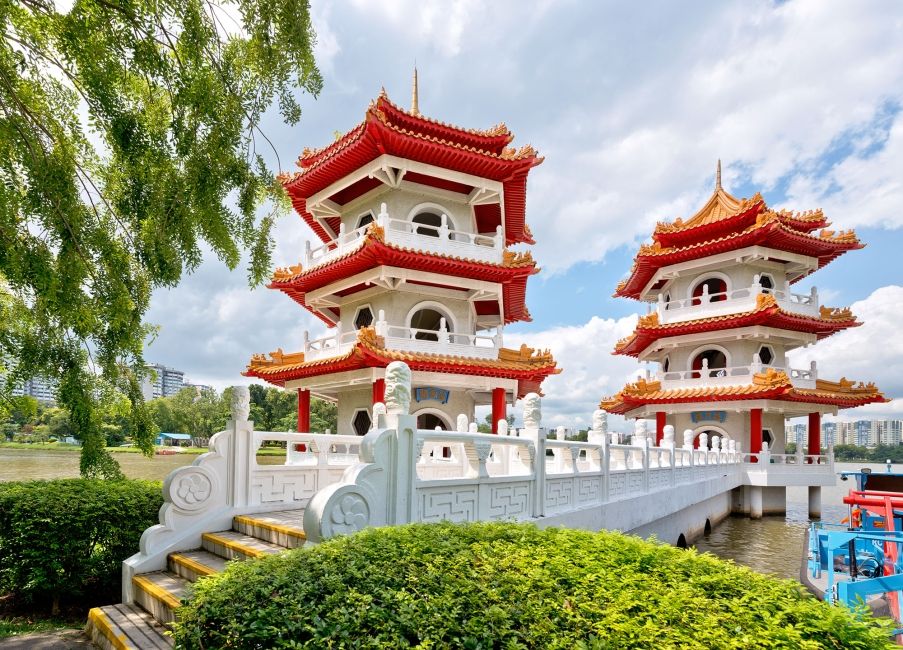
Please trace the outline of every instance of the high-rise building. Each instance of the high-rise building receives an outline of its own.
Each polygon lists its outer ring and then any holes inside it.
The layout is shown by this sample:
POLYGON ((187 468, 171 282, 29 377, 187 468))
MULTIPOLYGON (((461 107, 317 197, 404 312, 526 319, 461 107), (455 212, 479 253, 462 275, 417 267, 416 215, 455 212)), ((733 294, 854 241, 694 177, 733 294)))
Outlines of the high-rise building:
POLYGON ((162 397, 168 397, 176 394, 185 387, 184 376, 184 372, 158 364, 148 364, 147 369, 151 371, 144 379, 142 386, 142 390, 145 401, 162 397))
MULTIPOLYGON (((16 397, 26 395, 33 397, 41 402, 50 403, 55 403, 56 399, 56 393, 58 386, 58 381, 53 378, 36 376, 12 388, 11 396, 16 397)), ((7 374, 6 369, 10 367, 13 363, 8 357, 0 358, 0 381, 5 381, 7 374)))
POLYGON ((821 445, 823 448, 832 447, 839 444, 837 433, 837 422, 825 422, 822 424, 821 439, 821 445))

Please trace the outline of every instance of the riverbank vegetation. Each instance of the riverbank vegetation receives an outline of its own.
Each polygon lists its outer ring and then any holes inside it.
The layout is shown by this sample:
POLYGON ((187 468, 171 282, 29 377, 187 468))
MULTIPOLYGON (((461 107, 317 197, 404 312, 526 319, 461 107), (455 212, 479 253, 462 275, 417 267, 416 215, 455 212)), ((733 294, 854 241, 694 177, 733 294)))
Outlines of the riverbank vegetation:
POLYGON ((223 574, 198 582, 191 602, 182 608, 174 633, 178 645, 185 648, 409 647, 452 648, 767 648, 890 648, 890 625, 820 601, 805 593, 799 584, 767 577, 718 559, 609 532, 592 533, 565 529, 540 530, 529 525, 487 523, 460 525, 446 523, 374 529, 277 556, 231 564, 223 574))
MULTIPOLYGON (((173 396, 151 400, 147 405, 153 432, 187 433, 204 447, 210 436, 223 429, 231 415, 231 389, 220 392, 189 387, 173 396)), ((0 412, 0 429, 6 442, 25 447, 49 443, 54 440, 60 449, 67 440, 80 441, 80 434, 72 425, 69 413, 67 409, 41 403, 28 395, 11 399, 4 415, 0 412)), ((251 400, 250 418, 259 430, 276 431, 294 430, 297 423, 297 393, 255 384, 250 386, 251 400)), ((114 396, 98 410, 102 415, 99 425, 103 432, 107 451, 143 451, 133 444, 133 432, 130 427, 130 404, 123 395, 114 396), (130 443, 132 447, 121 447, 130 443)), ((311 429, 316 432, 337 431, 337 410, 336 405, 316 398, 311 400, 311 429)))
POLYGON ((131 480, 109 481, 78 479, 0 483, 0 629, 36 631, 44 626, 60 627, 74 620, 83 621, 87 608, 119 601, 121 589, 121 562, 137 551, 140 537, 144 530, 158 522, 158 512, 162 502, 161 483, 131 480))

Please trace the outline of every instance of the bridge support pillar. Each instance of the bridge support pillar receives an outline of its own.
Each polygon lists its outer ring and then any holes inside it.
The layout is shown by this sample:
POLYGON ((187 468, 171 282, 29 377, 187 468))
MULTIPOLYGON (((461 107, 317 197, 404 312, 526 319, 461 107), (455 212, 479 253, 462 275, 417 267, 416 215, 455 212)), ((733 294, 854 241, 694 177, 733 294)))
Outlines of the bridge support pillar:
POLYGON ((808 486, 808 503, 809 519, 821 519, 821 486, 808 486))
POLYGON ((750 503, 750 508, 749 513, 751 519, 761 519, 763 514, 763 490, 761 486, 751 486, 749 491, 750 503))

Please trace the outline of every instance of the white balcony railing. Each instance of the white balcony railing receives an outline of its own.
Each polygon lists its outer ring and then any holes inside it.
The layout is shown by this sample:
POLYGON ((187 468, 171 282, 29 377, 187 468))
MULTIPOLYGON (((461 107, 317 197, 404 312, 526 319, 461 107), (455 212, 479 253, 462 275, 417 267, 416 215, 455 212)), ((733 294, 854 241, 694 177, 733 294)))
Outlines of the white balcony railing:
MULTIPOLYGON (((496 359, 503 344, 503 328, 499 327, 489 334, 466 333, 449 331, 445 319, 440 319, 439 330, 413 328, 404 326, 390 325, 385 319, 385 312, 380 309, 378 319, 374 324, 377 336, 382 337, 385 349, 446 355, 482 359, 496 359)), ((342 323, 338 322, 334 333, 310 341, 308 332, 305 332, 304 351, 306 361, 340 356, 350 350, 357 340, 358 331, 342 332, 342 323)))
POLYGON ((759 282, 759 276, 756 276, 751 286, 724 292, 709 294, 705 285, 701 296, 665 302, 664 293, 659 293, 657 311, 660 323, 665 324, 746 312, 755 309, 758 295, 765 293, 773 295, 782 309, 805 316, 818 316, 820 312, 817 290, 813 287, 809 294, 800 294, 763 287, 759 282))
POLYGON ((755 362, 746 366, 738 366, 719 368, 709 368, 704 359, 702 368, 698 370, 672 371, 658 373, 657 378, 665 390, 697 387, 704 386, 723 386, 746 385, 752 383, 753 375, 771 369, 786 373, 790 378, 793 385, 798 388, 811 389, 816 388, 817 372, 817 364, 813 361, 808 369, 801 369, 773 366, 755 362))
MULTIPOLYGON (((505 241, 502 227, 498 226, 494 235, 488 235, 457 230, 449 228, 447 215, 441 214, 441 225, 435 226, 389 217, 386 204, 382 203, 376 222, 383 230, 385 241, 398 246, 441 255, 458 257, 496 264, 502 263, 505 241)), ((316 247, 311 247, 310 242, 306 242, 302 265, 306 269, 324 264, 357 250, 363 243, 365 234, 370 224, 348 232, 343 224, 336 238, 316 247)))

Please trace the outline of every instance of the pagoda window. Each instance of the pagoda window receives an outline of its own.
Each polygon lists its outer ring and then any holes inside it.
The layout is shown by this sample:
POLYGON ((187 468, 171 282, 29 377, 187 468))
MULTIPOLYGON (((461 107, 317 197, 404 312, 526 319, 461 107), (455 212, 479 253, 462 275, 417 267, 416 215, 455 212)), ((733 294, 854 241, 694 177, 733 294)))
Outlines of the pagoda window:
POLYGON ((374 318, 373 313, 369 305, 365 305, 358 308, 353 322, 356 330, 372 325, 374 318))
POLYGON ((719 376, 718 371, 722 371, 727 368, 727 357, 724 351, 717 349, 707 349, 694 356, 692 362, 692 378, 696 379, 702 377, 701 371, 705 365, 708 368, 709 376, 719 376))
POLYGON ((355 413, 352 419, 352 427, 356 435, 363 436, 370 430, 372 420, 369 411, 366 409, 358 409, 355 413))
POLYGON ((367 212, 358 218, 356 228, 360 228, 374 222, 374 216, 372 212, 367 212))
POLYGON ((669 372, 670 368, 670 359, 667 355, 663 360, 662 365, 662 371, 665 373, 669 372))
POLYGON ((770 449, 772 449, 774 444, 774 437, 772 431, 769 429, 762 429, 762 442, 767 443, 770 449))
POLYGON ((775 355, 773 350, 770 346, 766 345, 762 345, 758 350, 758 354, 759 360, 762 364, 767 366, 772 365, 775 359, 775 355))
POLYGON ((664 302, 664 309, 667 310, 669 309, 669 306, 672 299, 670 293, 666 293, 663 300, 664 302))
POLYGON ((768 274, 762 274, 759 278, 759 284, 761 288, 762 293, 769 294, 773 293, 775 288, 774 280, 772 276, 768 274))
POLYGON ((408 327, 412 329, 413 339, 439 342, 439 333, 442 329, 447 332, 454 331, 454 321, 437 303, 422 303, 409 314, 408 327))
POLYGON ((433 237, 439 237, 439 229, 442 223, 442 219, 441 215, 436 213, 427 211, 419 213, 412 218, 412 223, 418 224, 413 230, 417 234, 433 237))
POLYGON ((708 297, 707 302, 719 302, 727 299, 727 291, 728 289, 726 280, 718 277, 710 277, 697 283, 694 287, 692 293, 692 305, 696 306, 702 304, 704 295, 708 297))

